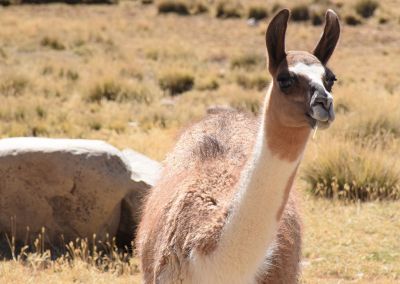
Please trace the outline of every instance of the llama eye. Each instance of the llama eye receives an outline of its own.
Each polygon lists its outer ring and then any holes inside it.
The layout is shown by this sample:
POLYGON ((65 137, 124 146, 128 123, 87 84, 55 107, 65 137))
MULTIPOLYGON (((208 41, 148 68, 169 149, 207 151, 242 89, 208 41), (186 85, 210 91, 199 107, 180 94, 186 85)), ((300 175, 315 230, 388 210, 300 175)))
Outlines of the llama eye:
POLYGON ((337 78, 334 76, 329 76, 331 77, 327 77, 326 80, 325 78, 326 82, 329 82, 333 84, 336 80, 337 82, 337 78))
POLYGON ((284 76, 278 77, 277 82, 278 80, 279 87, 282 89, 286 89, 290 87, 294 84, 295 80, 293 76, 287 75, 289 76, 284 76))
POLYGON ((337 78, 333 75, 333 76, 326 77, 325 80, 325 84, 327 88, 328 91, 330 92, 335 82, 336 80, 337 82, 337 78))

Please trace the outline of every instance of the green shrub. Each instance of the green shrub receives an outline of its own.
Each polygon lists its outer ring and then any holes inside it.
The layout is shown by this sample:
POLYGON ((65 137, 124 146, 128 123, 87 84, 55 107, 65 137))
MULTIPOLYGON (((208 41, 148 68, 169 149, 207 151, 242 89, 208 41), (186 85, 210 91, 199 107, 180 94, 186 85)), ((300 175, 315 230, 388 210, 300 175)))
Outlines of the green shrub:
POLYGON ((187 72, 175 71, 173 72, 166 73, 159 78, 159 84, 162 90, 167 91, 173 96, 186 92, 192 89, 195 81, 193 76, 187 72))
POLYGON ((351 15, 346 15, 344 18, 344 20, 347 25, 354 26, 360 25, 362 22, 357 16, 350 14, 351 15))
POLYGON ((49 37, 45 36, 41 41, 40 44, 45 47, 48 47, 55 50, 63 50, 65 49, 65 45, 62 43, 56 38, 49 37))
POLYGON ((189 9, 186 3, 181 1, 165 0, 158 4, 158 11, 160 14, 165 13, 175 13, 181 15, 189 15, 189 9))
POLYGON ((307 5, 301 4, 302 5, 295 6, 292 8, 291 13, 291 19, 294 21, 308 21, 310 18, 310 13, 307 5))
POLYGON ((254 7, 250 7, 248 13, 248 18, 253 18, 257 20, 261 20, 268 17, 268 13, 266 9, 267 8, 261 7, 256 6, 254 7))
POLYGON ((308 163, 305 168, 303 178, 308 184, 310 192, 315 196, 329 198, 354 201, 358 200, 362 201, 381 200, 396 200, 400 199, 400 174, 393 163, 379 151, 358 147, 352 143, 337 143, 331 146, 325 145, 323 150, 316 160, 308 163))
POLYGON ((379 7, 379 3, 377 1, 371 0, 360 0, 356 3, 355 8, 357 14, 365 18, 368 18, 372 16, 377 8, 379 7))
POLYGON ((247 53, 247 54, 240 55, 233 58, 232 57, 231 64, 231 68, 234 69, 239 68, 248 69, 246 70, 252 69, 263 64, 265 64, 265 60, 264 57, 262 57, 256 54, 251 53, 247 53))
POLYGON ((217 4, 216 11, 216 17, 219 18, 240 18, 242 15, 242 6, 237 2, 226 1, 222 1, 217 4))

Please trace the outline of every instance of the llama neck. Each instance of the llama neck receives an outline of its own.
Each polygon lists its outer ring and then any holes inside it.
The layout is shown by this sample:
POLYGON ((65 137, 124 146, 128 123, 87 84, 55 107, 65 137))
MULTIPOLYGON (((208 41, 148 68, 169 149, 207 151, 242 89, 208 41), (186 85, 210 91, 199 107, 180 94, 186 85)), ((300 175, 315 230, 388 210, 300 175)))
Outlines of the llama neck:
POLYGON ((253 152, 246 167, 241 176, 238 192, 234 201, 231 214, 222 233, 220 244, 215 252, 214 258, 216 266, 223 265, 231 267, 220 267, 221 271, 229 271, 232 276, 232 283, 243 283, 251 280, 242 278, 254 276, 264 260, 268 250, 274 241, 279 221, 285 205, 299 164, 310 133, 310 128, 287 128, 280 124, 274 113, 273 102, 267 97, 264 109, 264 120, 261 125, 253 152))

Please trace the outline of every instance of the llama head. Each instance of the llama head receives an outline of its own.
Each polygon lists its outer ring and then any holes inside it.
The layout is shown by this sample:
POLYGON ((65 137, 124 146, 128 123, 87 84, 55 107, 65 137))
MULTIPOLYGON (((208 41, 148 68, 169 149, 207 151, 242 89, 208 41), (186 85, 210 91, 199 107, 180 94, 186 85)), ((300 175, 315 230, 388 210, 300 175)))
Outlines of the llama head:
POLYGON ((336 79, 333 73, 326 65, 330 58, 335 48, 339 38, 340 32, 339 20, 336 14, 331 10, 326 11, 326 21, 323 33, 317 45, 311 53, 303 51, 285 51, 285 35, 288 21, 290 14, 289 10, 285 9, 277 14, 272 20, 268 27, 266 34, 266 42, 268 54, 268 69, 272 76, 273 80, 272 88, 269 101, 270 108, 276 118, 284 125, 290 127, 313 127, 327 128, 334 119, 333 98, 331 94, 331 90, 336 79))

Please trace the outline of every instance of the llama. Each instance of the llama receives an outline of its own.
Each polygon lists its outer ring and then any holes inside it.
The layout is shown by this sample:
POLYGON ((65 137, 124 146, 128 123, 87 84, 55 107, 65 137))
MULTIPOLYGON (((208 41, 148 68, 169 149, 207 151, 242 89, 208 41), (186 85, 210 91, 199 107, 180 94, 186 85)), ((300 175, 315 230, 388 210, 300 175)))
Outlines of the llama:
POLYGON ((268 69, 273 79, 264 102, 261 115, 258 119, 247 114, 230 110, 217 110, 184 132, 179 139, 173 151, 167 156, 160 179, 147 198, 136 240, 136 246, 140 259, 144 283, 201 283, 206 284, 229 283, 297 283, 301 250, 301 222, 297 212, 295 196, 291 189, 300 162, 312 129, 316 127, 327 128, 334 119, 333 100, 330 92, 336 78, 332 71, 326 67, 339 39, 340 27, 337 15, 331 10, 327 10, 324 32, 312 53, 301 51, 285 51, 285 35, 290 12, 285 8, 273 18, 268 27, 266 35, 266 43, 268 54, 268 69))

